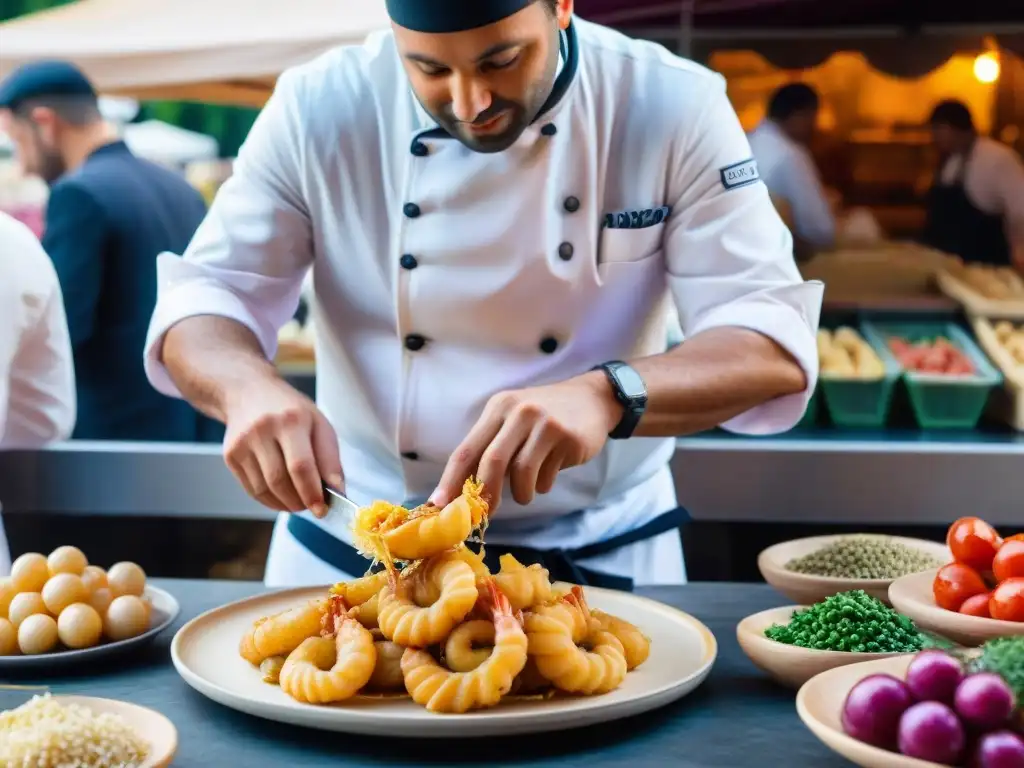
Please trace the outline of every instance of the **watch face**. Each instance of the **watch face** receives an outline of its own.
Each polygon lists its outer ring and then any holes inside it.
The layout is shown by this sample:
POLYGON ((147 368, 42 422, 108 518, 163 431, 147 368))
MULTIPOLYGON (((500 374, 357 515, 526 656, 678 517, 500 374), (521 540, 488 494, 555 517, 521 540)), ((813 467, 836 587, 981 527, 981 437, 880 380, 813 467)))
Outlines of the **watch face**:
POLYGON ((620 366, 615 370, 614 375, 619 382, 624 394, 631 399, 646 398, 646 387, 643 381, 633 368, 626 366, 620 366))

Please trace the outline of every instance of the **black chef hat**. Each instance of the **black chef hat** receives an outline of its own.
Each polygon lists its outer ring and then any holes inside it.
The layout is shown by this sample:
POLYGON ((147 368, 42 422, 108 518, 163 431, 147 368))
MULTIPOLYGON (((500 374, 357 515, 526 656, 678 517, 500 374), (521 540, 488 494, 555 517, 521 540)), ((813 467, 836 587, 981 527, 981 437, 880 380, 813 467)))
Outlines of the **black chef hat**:
POLYGON ((428 33, 446 33, 463 31, 489 25, 514 14, 531 4, 535 0, 387 0, 386 5, 390 18, 400 26, 414 31, 428 33))
POLYGON ((96 97, 95 90, 83 73, 69 62, 47 60, 34 62, 23 65, 12 73, 0 86, 0 108, 15 109, 21 102, 35 98, 59 96, 81 96, 96 97))

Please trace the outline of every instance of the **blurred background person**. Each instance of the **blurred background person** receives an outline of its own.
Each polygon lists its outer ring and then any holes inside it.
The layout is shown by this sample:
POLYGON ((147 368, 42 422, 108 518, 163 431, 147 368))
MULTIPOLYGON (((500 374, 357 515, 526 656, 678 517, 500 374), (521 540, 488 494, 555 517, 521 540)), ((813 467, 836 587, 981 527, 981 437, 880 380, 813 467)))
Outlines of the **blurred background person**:
POLYGON ((969 107, 957 100, 948 100, 937 104, 929 119, 933 143, 939 155, 939 165, 927 199, 927 220, 923 240, 930 246, 958 256, 967 262, 1006 266, 1013 264, 1024 275, 1024 163, 1015 151, 995 140, 978 134, 969 107))
POLYGON ((164 251, 182 253, 205 214, 206 204, 199 192, 177 173, 135 156, 101 115, 96 91, 76 67, 61 61, 41 61, 22 66, 0 84, 0 124, 11 139, 25 172, 40 175, 51 187, 46 210, 43 246, 53 262, 62 287, 77 376, 78 417, 74 439, 115 440, 200 441, 210 422, 184 402, 160 395, 146 381, 142 363, 143 344, 156 301, 156 255, 164 251))
POLYGON ((836 238, 836 220, 834 210, 839 202, 831 199, 823 184, 810 148, 820 107, 820 98, 813 88, 803 83, 793 83, 780 87, 770 98, 766 117, 749 136, 751 146, 761 177, 792 231, 797 259, 806 259, 816 251, 832 248, 836 238))
MULTIPOLYGON (((71 347, 60 287, 55 270, 36 237, 27 226, 5 213, 0 212, 0 449, 39 447, 50 442, 67 439, 72 434, 76 412, 75 380, 71 347)), ((3 524, 0 518, 0 577, 10 574, 11 559, 3 524)))

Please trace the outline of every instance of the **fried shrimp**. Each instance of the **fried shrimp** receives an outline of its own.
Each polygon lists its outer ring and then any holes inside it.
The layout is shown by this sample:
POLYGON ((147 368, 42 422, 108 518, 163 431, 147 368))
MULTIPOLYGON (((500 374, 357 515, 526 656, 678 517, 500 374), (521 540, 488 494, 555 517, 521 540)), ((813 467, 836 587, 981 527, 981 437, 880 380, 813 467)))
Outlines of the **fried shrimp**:
POLYGON ((444 645, 444 660, 447 667, 454 672, 469 672, 477 668, 489 658, 495 639, 495 628, 492 621, 474 620, 461 624, 452 631, 444 645))
POLYGON ((240 644, 239 651, 243 658, 257 666, 271 656, 287 656, 305 640, 319 635, 322 628, 322 622, 328 610, 328 598, 322 598, 256 621, 249 633, 244 636, 240 644))
POLYGON ((372 677, 377 662, 377 652, 372 633, 349 615, 343 600, 334 597, 332 608, 334 637, 309 637, 289 654, 279 674, 279 684, 282 690, 297 701, 313 704, 324 704, 349 699, 361 690, 372 677))
POLYGON ((353 536, 356 547, 360 552, 390 567, 394 561, 410 562, 430 557, 459 546, 476 530, 485 524, 489 506, 483 495, 483 485, 468 477, 464 484, 462 494, 442 509, 429 504, 422 505, 411 510, 381 501, 377 501, 359 511, 353 523, 353 536))
POLYGON ((379 612, 379 606, 380 596, 388 587, 384 587, 382 590, 365 602, 352 608, 351 611, 352 616, 357 620, 366 628, 372 630, 378 628, 379 612))
POLYGON ((404 679, 401 667, 401 660, 405 649, 401 646, 385 639, 378 629, 373 631, 375 648, 377 655, 373 673, 366 686, 366 691, 380 693, 404 692, 404 679))
POLYGON ((614 635, 623 647, 628 672, 644 663, 649 656, 651 643, 650 639, 645 635, 634 625, 618 617, 595 610, 591 610, 591 616, 600 628, 614 635))
POLYGON ((337 583, 330 589, 330 594, 343 598, 346 604, 351 607, 361 606, 377 596, 388 583, 388 573, 383 570, 351 581, 337 583))
POLYGON ((596 621, 589 621, 587 632, 579 644, 572 639, 578 623, 573 604, 567 599, 560 604, 555 603, 524 614, 524 626, 528 638, 530 657, 535 660, 539 672, 557 688, 566 692, 590 695, 605 693, 617 688, 627 676, 627 666, 622 645, 614 635, 602 629, 596 621))
POLYGON ((499 558, 500 570, 494 577, 498 586, 508 598, 514 610, 523 610, 537 604, 546 602, 551 599, 552 591, 548 570, 536 563, 526 567, 510 554, 504 554, 499 558))
POLYGON ((453 672, 444 668, 428 653, 421 650, 407 649, 402 656, 402 668, 406 688, 414 701, 433 712, 444 713, 459 713, 494 706, 508 693, 516 676, 521 672, 527 661, 527 638, 520 623, 513 614, 509 601, 491 580, 482 601, 491 615, 494 634, 493 648, 485 661, 470 672, 453 672))
POLYGON ((405 647, 421 648, 443 642, 455 626, 464 620, 476 603, 479 595, 473 570, 466 562, 443 554, 424 563, 412 575, 392 578, 393 585, 381 593, 378 611, 378 625, 386 638, 405 647), (438 599, 428 606, 419 606, 412 598, 413 588, 408 579, 424 579, 433 583, 438 591, 438 599))

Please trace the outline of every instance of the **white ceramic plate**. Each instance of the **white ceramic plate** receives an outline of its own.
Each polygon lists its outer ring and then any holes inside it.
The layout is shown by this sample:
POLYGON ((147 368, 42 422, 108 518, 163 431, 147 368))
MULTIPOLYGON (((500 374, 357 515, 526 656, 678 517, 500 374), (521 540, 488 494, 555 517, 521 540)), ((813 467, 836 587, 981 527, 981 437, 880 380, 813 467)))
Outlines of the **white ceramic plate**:
POLYGON ((590 605, 634 623, 652 640, 651 653, 645 664, 630 673, 620 688, 608 694, 594 697, 557 697, 547 701, 525 700, 502 704, 493 709, 461 715, 435 715, 407 699, 356 698, 342 704, 327 706, 304 705, 290 698, 276 686, 263 682, 259 671, 238 655, 239 642, 255 620, 324 594, 326 588, 303 588, 258 596, 212 610, 188 622, 174 637, 171 647, 172 660, 181 677, 200 693, 230 708, 275 721, 332 731, 395 737, 442 738, 539 733, 612 721, 649 711, 683 697, 699 686, 709 674, 717 655, 717 642, 707 627, 689 615, 668 606, 634 595, 593 588, 585 589, 590 605))
POLYGON ((865 768, 946 768, 938 764, 887 751, 859 741, 849 736, 843 731, 841 723, 841 711, 847 695, 855 684, 869 675, 879 673, 889 674, 904 680, 906 671, 913 657, 909 655, 844 666, 823 672, 811 679, 800 688, 796 700, 797 711, 802 721, 824 744, 856 765, 865 768))
POLYGON ((919 628, 939 634, 967 646, 978 646, 995 637, 1024 635, 1024 622, 1013 622, 966 615, 944 609, 936 604, 933 592, 933 583, 938 569, 903 577, 894 582, 889 588, 890 600, 895 609, 914 621, 919 628))
POLYGON ((34 673, 63 670, 81 664, 88 664, 131 652, 150 642, 174 622, 180 612, 180 606, 171 594, 157 587, 147 585, 143 594, 151 601, 152 607, 149 630, 133 638, 115 642, 104 642, 91 648, 76 650, 65 650, 37 655, 0 656, 0 673, 30 671, 34 673))

